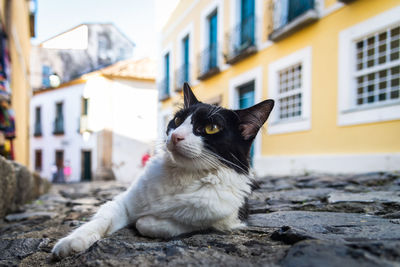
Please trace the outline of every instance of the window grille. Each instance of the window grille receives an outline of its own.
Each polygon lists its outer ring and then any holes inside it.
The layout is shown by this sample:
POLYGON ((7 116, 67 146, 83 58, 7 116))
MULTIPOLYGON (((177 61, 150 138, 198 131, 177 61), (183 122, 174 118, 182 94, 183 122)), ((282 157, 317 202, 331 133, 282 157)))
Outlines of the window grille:
POLYGON ((301 116, 302 104, 302 66, 301 64, 297 64, 279 72, 279 93, 278 97, 279 113, 279 119, 284 120, 301 116))
POLYGON ((356 70, 355 74, 356 94, 356 106, 362 106, 380 103, 386 103, 398 100, 400 99, 399 95, 400 91, 399 81, 400 77, 400 48, 399 44, 400 40, 400 27, 396 26, 376 33, 356 42, 355 44, 356 58, 356 70))

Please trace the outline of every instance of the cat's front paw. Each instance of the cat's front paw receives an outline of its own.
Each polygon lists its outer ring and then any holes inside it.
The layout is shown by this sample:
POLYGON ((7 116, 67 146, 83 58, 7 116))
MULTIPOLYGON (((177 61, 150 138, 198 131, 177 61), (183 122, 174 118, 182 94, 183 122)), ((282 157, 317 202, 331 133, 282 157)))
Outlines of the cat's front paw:
POLYGON ((84 237, 75 235, 70 235, 59 240, 53 248, 52 253, 55 258, 60 259, 76 253, 81 252, 85 250, 90 247, 90 246, 100 238, 93 235, 84 237))

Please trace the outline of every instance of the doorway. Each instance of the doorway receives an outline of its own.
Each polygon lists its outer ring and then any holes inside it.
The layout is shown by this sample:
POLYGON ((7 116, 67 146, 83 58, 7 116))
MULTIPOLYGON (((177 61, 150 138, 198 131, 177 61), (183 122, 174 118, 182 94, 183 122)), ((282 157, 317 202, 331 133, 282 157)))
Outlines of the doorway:
POLYGON ((81 154, 81 181, 91 181, 92 179, 91 160, 91 151, 82 151, 81 154))
MULTIPOLYGON (((239 105, 238 105, 240 109, 244 109, 253 106, 255 102, 255 81, 253 80, 238 87, 238 95, 239 105)), ((254 154, 254 144, 253 144, 250 151, 250 161, 252 165, 254 154)))
POLYGON ((57 172, 53 173, 53 182, 59 183, 63 183, 65 182, 64 175, 64 151, 62 150, 56 150, 55 155, 55 159, 56 171, 57 172))

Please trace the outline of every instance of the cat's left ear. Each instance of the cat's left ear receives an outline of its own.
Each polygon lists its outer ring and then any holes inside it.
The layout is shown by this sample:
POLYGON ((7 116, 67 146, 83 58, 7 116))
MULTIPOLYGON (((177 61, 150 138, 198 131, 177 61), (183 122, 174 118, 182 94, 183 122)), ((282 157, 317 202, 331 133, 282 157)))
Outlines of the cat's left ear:
POLYGON ((185 82, 183 86, 184 105, 185 108, 187 108, 199 102, 195 96, 188 83, 185 82))
POLYGON ((246 141, 255 137, 259 130, 266 121, 268 119, 269 115, 272 110, 274 106, 274 100, 269 99, 259 103, 249 108, 235 111, 238 115, 240 120, 239 130, 246 141))

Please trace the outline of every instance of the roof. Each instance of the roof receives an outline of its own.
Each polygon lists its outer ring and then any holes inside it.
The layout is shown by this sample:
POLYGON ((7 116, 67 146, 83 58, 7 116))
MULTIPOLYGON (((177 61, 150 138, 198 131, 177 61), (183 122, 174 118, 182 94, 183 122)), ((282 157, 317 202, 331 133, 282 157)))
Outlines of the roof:
POLYGON ((74 80, 60 84, 59 86, 54 88, 50 88, 40 89, 33 92, 34 95, 54 90, 81 83, 85 83, 90 76, 95 75, 102 75, 108 78, 113 78, 126 79, 150 82, 155 82, 155 78, 156 68, 155 61, 149 58, 144 58, 137 60, 131 59, 120 61, 112 65, 106 67, 83 75, 74 80))
POLYGON ((130 59, 118 62, 114 64, 99 70, 99 72, 103 75, 118 78, 123 78, 145 80, 155 80, 156 66, 155 61, 149 58, 145 58, 137 60, 130 59))

